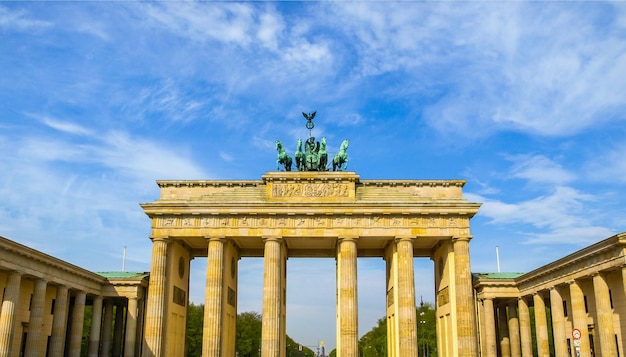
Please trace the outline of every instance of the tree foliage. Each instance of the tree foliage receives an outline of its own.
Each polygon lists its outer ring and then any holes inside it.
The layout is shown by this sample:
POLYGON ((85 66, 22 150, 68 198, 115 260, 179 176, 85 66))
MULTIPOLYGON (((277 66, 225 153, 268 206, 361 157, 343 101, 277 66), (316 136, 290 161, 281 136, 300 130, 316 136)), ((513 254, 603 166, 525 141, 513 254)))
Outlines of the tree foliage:
MULTIPOLYGON (((418 356, 436 356, 436 348, 437 344, 436 337, 436 313, 431 303, 425 303, 416 309, 417 325, 417 334, 418 356)), ((387 319, 384 317, 377 321, 377 326, 373 327, 370 331, 363 335, 359 341, 359 357, 379 357, 387 356, 387 319)))
MULTIPOLYGON (((238 357, 256 357, 260 356, 260 350, 262 327, 262 319, 260 314, 256 312, 245 312, 238 314, 236 322, 236 338, 235 347, 238 357)), ((195 305, 191 302, 188 307, 187 323, 186 354, 187 357, 199 357, 202 353, 203 323, 204 313, 204 305, 195 305)), ((286 343, 286 357, 314 357, 315 353, 309 348, 298 343, 287 336, 286 343)))
POLYGON ((203 323, 204 311, 204 305, 195 305, 191 302, 188 306, 187 321, 186 352, 186 357, 200 357, 202 354, 203 323))
POLYGON ((254 357, 259 356, 261 337, 261 314, 254 312, 244 312, 237 315, 236 328, 236 351, 239 357, 254 357))

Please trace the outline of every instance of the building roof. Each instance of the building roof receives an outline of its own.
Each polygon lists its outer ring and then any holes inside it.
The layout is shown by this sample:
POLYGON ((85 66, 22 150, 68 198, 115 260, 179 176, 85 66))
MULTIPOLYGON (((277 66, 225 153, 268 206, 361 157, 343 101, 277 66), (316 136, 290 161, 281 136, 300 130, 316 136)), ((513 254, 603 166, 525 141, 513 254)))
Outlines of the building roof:
POLYGON ((148 276, 150 274, 147 272, 94 272, 97 274, 108 279, 131 279, 144 278, 148 276))
POLYGON ((500 272, 496 273, 472 273, 474 280, 483 279, 515 279, 525 274, 526 273, 512 272, 500 272))

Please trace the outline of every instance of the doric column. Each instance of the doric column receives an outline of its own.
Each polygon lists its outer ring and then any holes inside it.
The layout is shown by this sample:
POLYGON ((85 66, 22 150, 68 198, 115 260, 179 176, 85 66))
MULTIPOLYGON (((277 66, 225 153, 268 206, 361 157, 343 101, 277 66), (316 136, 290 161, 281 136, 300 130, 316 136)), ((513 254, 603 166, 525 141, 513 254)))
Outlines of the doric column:
POLYGON ((21 273, 17 272, 9 272, 4 293, 4 298, 1 303, 0 320, 0 357, 8 357, 12 355, 11 348, 12 339, 15 325, 16 309, 19 298, 21 278, 21 273))
POLYGON ((583 292, 577 281, 573 280, 569 282, 569 286, 572 311, 573 328, 577 328, 581 331, 580 346, 580 357, 590 357, 591 355, 587 321, 587 314, 585 309, 584 296, 583 292))
POLYGON ((520 341, 520 337, 519 322, 517 311, 517 305, 515 301, 509 301, 508 306, 508 324, 510 341, 511 357, 521 357, 520 341))
POLYGON ((528 305, 525 299, 522 297, 518 299, 519 318, 520 326, 520 335, 521 349, 522 357, 533 357, 532 346, 530 315, 528 305))
POLYGON ((68 305, 68 286, 57 286, 57 290, 53 314, 52 335, 51 333, 50 351, 49 356, 63 356, 64 352, 66 335, 68 305))
POLYGON ((145 343, 145 347, 142 352, 144 357, 164 357, 163 344, 164 327, 166 299, 167 298, 166 283, 167 256, 168 246, 170 242, 168 238, 162 237, 154 237, 153 242, 152 257, 150 273, 150 281, 148 291, 148 298, 145 319, 144 339, 145 343))
POLYGON ((111 352, 112 331, 113 325, 113 309, 114 307, 112 299, 106 299, 105 301, 103 325, 102 330, 102 343, 101 347, 102 355, 109 356, 111 352))
POLYGON ((546 311, 544 299, 539 293, 535 293, 533 296, 535 323, 537 346, 537 352, 539 357, 549 357, 550 355, 548 338, 547 323, 546 311))
POLYGON ((89 338, 88 357, 98 357, 99 353, 100 341, 100 337, 102 317, 102 306, 103 300, 102 296, 95 296, 93 301, 92 312, 92 318, 89 338))
POLYGON ((70 334, 69 351, 69 357, 79 357, 81 352, 82 333, 83 329, 84 319, 84 315, 86 296, 86 292, 79 291, 76 295, 74 300, 74 304, 72 314, 72 318, 70 334))
POLYGON ((121 350, 122 346, 123 329, 124 325, 124 319, 125 315, 124 306, 122 303, 118 302, 115 309, 116 313, 115 314, 115 318, 113 338, 113 351, 112 356, 120 356, 122 352, 121 350))
POLYGON ((222 304, 223 300, 224 250, 225 239, 222 237, 210 237, 208 245, 206 278, 205 287, 205 303, 203 333, 202 357, 220 357, 221 341, 221 328, 223 312, 222 304))
POLYGON ((126 322, 125 340, 124 347, 124 357, 135 357, 135 351, 137 328, 137 297, 130 297, 128 300, 128 304, 126 322))
POLYGON ((624 295, 625 297, 626 295, 626 265, 624 265, 623 267, 622 265, 621 272, 622 276, 621 283, 624 295))
POLYGON ((596 312, 597 333, 599 340, 597 345, 600 350, 599 356, 617 356, 617 353, 615 343, 615 332, 613 320, 613 314, 610 302, 610 298, 609 289, 604 275, 596 272, 593 276, 593 282, 595 302, 596 312))
POLYGON ((571 334, 568 335, 565 328, 565 320, 563 306, 563 299, 557 287, 551 287, 550 290, 551 315, 552 319, 553 337, 555 352, 556 356, 565 356, 568 352, 567 340, 571 334))
POLYGON ((495 316, 494 307, 494 303, 492 298, 484 298, 483 301, 483 308, 484 314, 483 319, 485 327, 485 334, 483 342, 485 346, 485 353, 486 357, 497 357, 496 333, 495 316))
POLYGON ((487 356, 485 338, 486 334, 485 321, 485 314, 484 307, 483 298, 477 299, 477 305, 478 317, 477 315, 479 330, 479 346, 480 356, 487 356))
MULTIPOLYGON (((400 237, 396 239, 398 275, 397 277, 398 301, 399 351, 401 356, 417 356, 418 352, 417 339, 417 327, 415 290, 413 257, 414 258, 413 237, 400 237)), ((349 248, 351 253, 354 248, 354 264, 353 262, 354 274, 351 276, 344 276, 349 279, 354 279, 353 285, 354 287, 354 322, 356 325, 357 319, 357 310, 356 291, 357 287, 356 264, 356 240, 349 248)))
POLYGON ((476 327, 475 314, 473 306, 473 296, 471 272, 470 266, 469 243, 471 236, 452 238, 454 255, 456 297, 455 301, 456 309, 457 329, 458 357, 473 357, 477 356, 477 350, 476 327))
POLYGON ((25 357, 39 357, 42 353, 41 348, 44 308, 45 299, 46 295, 47 283, 44 279, 37 279, 35 282, 34 290, 32 298, 28 331, 26 343, 25 357))
POLYGON ((498 327, 500 339, 500 348, 502 357, 511 357, 510 348, 510 341, 508 327, 507 305, 500 305, 498 308, 498 327))
POLYGON ((283 241, 281 237, 264 238, 264 278, 262 324, 261 357, 279 357, 282 355, 281 350, 281 345, 282 335, 286 332, 281 330, 282 313, 282 268, 282 247, 283 241))
MULTIPOLYGON (((346 237, 338 239, 337 256, 337 350, 338 356, 347 357, 356 357, 358 354, 358 316, 357 293, 357 250, 356 243, 358 238, 352 238, 346 237)), ((415 304, 413 299, 413 307, 415 310, 415 304)), ((414 313, 414 317, 416 320, 416 314, 414 313)))

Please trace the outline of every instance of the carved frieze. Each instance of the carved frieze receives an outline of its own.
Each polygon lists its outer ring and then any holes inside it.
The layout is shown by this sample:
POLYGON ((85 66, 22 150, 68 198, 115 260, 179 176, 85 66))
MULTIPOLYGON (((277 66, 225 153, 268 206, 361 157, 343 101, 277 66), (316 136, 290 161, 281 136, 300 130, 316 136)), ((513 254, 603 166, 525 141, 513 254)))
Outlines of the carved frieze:
POLYGON ((469 234, 469 220, 463 217, 446 215, 440 216, 426 215, 416 216, 404 214, 373 214, 317 214, 295 215, 226 214, 222 215, 216 214, 202 217, 186 216, 166 216, 157 218, 156 226, 163 229, 216 228, 220 229, 257 228, 299 229, 318 228, 378 228, 403 228, 410 229, 415 228, 436 229, 454 229, 457 234, 469 234))
POLYGON ((273 183, 272 186, 271 193, 272 197, 349 197, 350 184, 346 183, 273 183))

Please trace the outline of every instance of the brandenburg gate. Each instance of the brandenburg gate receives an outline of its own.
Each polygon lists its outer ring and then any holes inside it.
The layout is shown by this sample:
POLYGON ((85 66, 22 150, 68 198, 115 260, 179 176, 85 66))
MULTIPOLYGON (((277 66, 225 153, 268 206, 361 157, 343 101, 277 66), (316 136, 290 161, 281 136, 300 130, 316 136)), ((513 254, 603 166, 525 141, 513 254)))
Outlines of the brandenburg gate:
POLYGON ((266 357, 286 357, 286 294, 287 258, 308 257, 332 257, 336 259, 337 288, 336 317, 337 329, 336 344, 338 357, 355 357, 359 356, 358 343, 357 257, 382 257, 386 263, 386 304, 388 356, 417 356, 417 325, 413 257, 428 257, 434 261, 438 350, 439 356, 477 356, 477 334, 469 260, 470 220, 481 205, 466 201, 462 195, 463 180, 363 180, 354 171, 269 171, 259 180, 204 180, 158 181, 161 198, 141 206, 152 221, 152 260, 145 323, 143 356, 184 356, 190 261, 196 257, 208 257, 206 276, 203 340, 203 357, 235 356, 235 325, 237 313, 238 263, 242 257, 264 257, 264 269, 261 356, 266 357))

